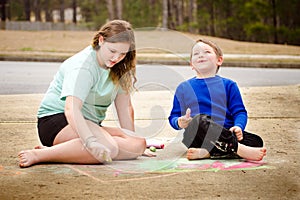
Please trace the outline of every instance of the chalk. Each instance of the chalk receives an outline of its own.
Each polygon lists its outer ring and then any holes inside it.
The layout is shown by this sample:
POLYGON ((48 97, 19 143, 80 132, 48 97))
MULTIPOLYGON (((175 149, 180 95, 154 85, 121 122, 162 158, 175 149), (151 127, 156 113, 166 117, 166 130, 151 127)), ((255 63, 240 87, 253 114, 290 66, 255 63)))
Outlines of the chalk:
POLYGON ((154 143, 149 143, 148 145, 147 143, 147 148, 149 148, 153 146, 154 147, 157 149, 163 149, 164 148, 164 144, 154 143))
POLYGON ((152 145, 149 149, 151 150, 149 151, 156 152, 156 148, 153 146, 152 145))

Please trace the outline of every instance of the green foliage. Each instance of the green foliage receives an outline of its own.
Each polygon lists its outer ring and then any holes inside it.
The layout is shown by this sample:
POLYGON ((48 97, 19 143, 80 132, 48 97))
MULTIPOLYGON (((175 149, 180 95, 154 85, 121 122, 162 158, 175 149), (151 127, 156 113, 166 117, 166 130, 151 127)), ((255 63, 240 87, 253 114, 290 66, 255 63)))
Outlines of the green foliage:
POLYGON ((11 20, 18 21, 25 20, 25 16, 24 9, 23 1, 21 0, 17 0, 13 1, 10 1, 10 7, 9 11, 11 16, 11 20))
POLYGON ((161 3, 158 3, 154 1, 146 0, 125 0, 127 1, 123 1, 123 19, 130 21, 134 28, 155 27, 159 26, 160 20, 160 16, 162 12, 162 7, 161 3))
POLYGON ((294 29, 295 30, 290 30, 289 28, 284 26, 280 26, 277 30, 279 38, 278 37, 279 43, 284 44, 289 44, 300 45, 299 34, 300 36, 300 28, 294 29))
POLYGON ((270 40, 272 32, 272 28, 269 26, 267 26, 259 22, 255 22, 257 23, 250 24, 246 26, 245 25, 245 30, 248 42, 249 41, 266 42, 270 42, 270 40))
MULTIPOLYGON (((183 23, 182 25, 176 26, 176 30, 184 32, 187 32, 189 28, 189 24, 187 23, 183 23)), ((197 28, 199 28, 198 26, 197 28)))
POLYGON ((86 27, 91 30, 98 30, 102 24, 103 24, 107 21, 108 17, 108 12, 107 12, 105 0, 100 0, 96 1, 92 0, 81 0, 79 4, 85 23, 86 27))

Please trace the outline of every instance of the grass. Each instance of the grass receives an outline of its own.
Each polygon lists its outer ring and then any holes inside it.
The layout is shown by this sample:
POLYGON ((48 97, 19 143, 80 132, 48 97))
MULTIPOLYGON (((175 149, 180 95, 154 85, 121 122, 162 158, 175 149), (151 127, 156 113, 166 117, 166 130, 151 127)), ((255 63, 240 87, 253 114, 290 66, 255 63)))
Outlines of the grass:
MULTIPOLYGON (((138 59, 151 60, 155 60, 159 56, 159 60, 173 60, 172 56, 164 57, 166 53, 175 55, 178 54, 189 54, 194 41, 199 38, 205 38, 216 42, 223 50, 224 54, 249 54, 272 55, 289 55, 300 56, 300 48, 299 46, 258 43, 236 41, 232 40, 214 37, 184 33, 173 31, 166 31, 151 30, 147 31, 135 31, 136 43, 138 59)), ((0 57, 16 57, 22 55, 23 58, 35 56, 36 58, 41 57, 55 57, 58 59, 64 59, 81 50, 90 44, 95 32, 89 31, 15 31, 1 30, 0 33, 1 42, 0 47, 0 57)), ((225 58, 225 61, 230 62, 249 62, 288 63, 299 64, 299 58, 287 60, 264 58, 225 58)))
POLYGON ((29 47, 24 47, 19 50, 23 51, 33 51, 33 48, 29 47))

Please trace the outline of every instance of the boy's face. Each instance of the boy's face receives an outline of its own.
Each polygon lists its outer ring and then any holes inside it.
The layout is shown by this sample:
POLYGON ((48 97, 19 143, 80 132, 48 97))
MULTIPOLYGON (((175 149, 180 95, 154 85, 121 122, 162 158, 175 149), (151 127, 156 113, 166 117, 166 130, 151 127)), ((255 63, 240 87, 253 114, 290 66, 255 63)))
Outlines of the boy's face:
POLYGON ((202 74, 215 75, 217 70, 218 66, 222 64, 223 59, 222 57, 218 57, 212 47, 202 42, 198 42, 193 48, 192 51, 191 60, 191 64, 192 68, 196 70, 197 73, 202 74))

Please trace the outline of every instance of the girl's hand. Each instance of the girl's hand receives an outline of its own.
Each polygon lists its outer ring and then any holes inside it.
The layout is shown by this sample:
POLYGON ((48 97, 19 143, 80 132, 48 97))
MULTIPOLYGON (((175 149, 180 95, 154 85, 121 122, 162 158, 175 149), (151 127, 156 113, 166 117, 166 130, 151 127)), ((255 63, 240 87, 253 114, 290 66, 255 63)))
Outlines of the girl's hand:
POLYGON ((84 145, 86 148, 93 156, 95 158, 101 162, 103 163, 106 162, 111 162, 112 160, 110 156, 110 152, 111 153, 109 149, 97 141, 97 138, 95 136, 91 136, 87 138, 84 145))
POLYGON ((178 118, 178 126, 181 128, 186 128, 191 121, 193 119, 190 117, 191 111, 189 107, 186 111, 186 114, 185 115, 178 118))
POLYGON ((241 141, 243 138, 243 133, 241 128, 237 126, 234 126, 229 129, 229 130, 234 133, 235 133, 236 136, 238 141, 241 141))

